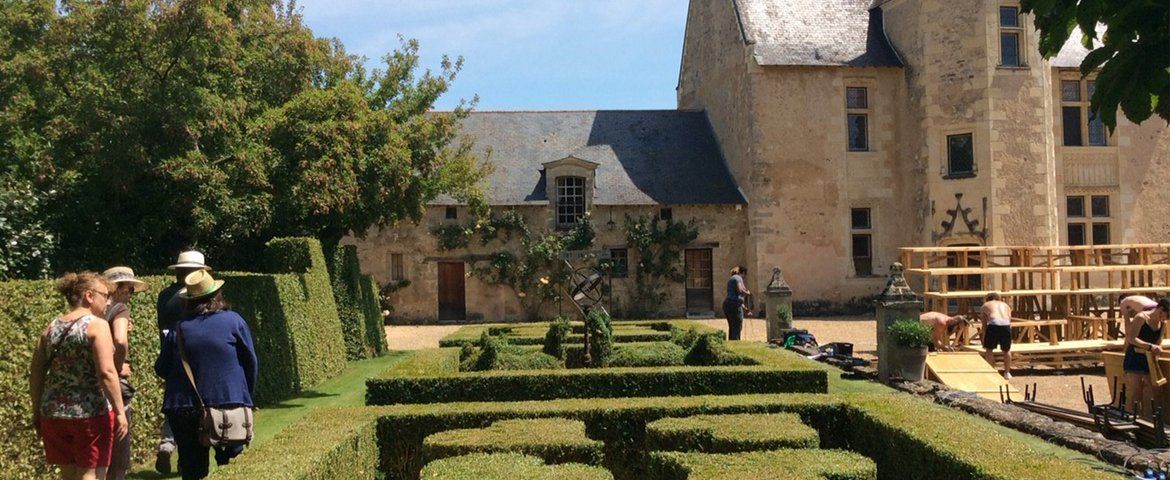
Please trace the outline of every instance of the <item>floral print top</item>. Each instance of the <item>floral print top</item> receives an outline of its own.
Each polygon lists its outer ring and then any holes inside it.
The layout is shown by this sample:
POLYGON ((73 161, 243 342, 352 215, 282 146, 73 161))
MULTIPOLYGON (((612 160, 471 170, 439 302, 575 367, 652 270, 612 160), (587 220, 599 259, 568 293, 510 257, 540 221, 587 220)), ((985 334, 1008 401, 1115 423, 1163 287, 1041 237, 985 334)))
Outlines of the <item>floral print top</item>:
POLYGON ((51 355, 43 393, 40 400, 41 415, 50 418, 82 419, 108 414, 111 408, 101 388, 93 356, 93 351, 87 336, 88 324, 98 317, 87 315, 73 321, 63 321, 59 318, 52 321, 47 336, 46 355, 51 355))

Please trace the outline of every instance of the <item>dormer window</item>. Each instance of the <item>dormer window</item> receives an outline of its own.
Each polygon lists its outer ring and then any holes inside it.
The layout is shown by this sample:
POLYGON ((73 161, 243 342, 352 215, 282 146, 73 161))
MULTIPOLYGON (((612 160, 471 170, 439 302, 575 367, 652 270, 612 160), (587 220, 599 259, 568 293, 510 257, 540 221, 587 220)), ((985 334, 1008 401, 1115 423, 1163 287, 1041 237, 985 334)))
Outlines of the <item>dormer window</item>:
POLYGON ((556 178, 556 212, 557 226, 563 228, 575 226, 586 213, 585 178, 577 176, 562 176, 556 178))

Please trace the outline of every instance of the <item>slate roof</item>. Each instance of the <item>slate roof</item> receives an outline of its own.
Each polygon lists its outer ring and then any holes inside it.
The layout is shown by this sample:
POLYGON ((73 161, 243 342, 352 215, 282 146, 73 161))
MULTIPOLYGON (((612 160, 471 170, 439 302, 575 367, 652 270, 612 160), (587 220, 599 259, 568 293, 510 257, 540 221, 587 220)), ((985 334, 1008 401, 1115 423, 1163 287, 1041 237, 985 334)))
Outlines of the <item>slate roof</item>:
MULTIPOLYGON (((727 168, 705 113, 668 110, 633 111, 559 111, 473 112, 462 123, 462 134, 475 141, 474 151, 482 158, 489 152, 495 170, 487 180, 492 205, 548 204, 542 164, 571 156, 599 164, 595 171, 594 205, 715 204, 747 204, 746 199, 727 168)), ((443 197, 432 203, 439 205, 455 204, 454 199, 443 197)))
POLYGON ((885 36, 880 8, 870 8, 871 0, 734 0, 745 41, 753 47, 753 55, 757 63, 762 66, 793 65, 878 67, 901 67, 902 63, 885 36))

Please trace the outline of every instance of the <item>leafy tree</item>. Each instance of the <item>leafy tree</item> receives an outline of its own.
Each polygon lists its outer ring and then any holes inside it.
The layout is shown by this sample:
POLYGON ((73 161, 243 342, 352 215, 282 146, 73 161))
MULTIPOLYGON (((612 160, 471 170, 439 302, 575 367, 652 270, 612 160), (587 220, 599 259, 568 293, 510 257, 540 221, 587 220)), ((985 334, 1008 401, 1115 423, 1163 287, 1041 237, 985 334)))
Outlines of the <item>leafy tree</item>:
POLYGON ((460 72, 461 60, 444 59, 438 72, 420 69, 417 42, 407 41, 382 59, 382 68, 366 72, 362 59, 346 53, 340 42, 314 37, 291 2, 260 0, 127 0, 122 2, 38 0, 0 3, 0 159, 12 174, 31 183, 46 197, 48 227, 61 241, 55 267, 98 268, 117 262, 150 267, 164 265, 188 245, 204 248, 219 267, 253 267, 255 248, 276 235, 310 235, 330 245, 346 235, 362 235, 368 228, 421 217, 427 202, 445 193, 478 206, 485 169, 459 139, 457 126, 476 100, 448 113, 427 112, 460 72))
POLYGON ((1083 33, 1083 46, 1091 51, 1080 64, 1081 75, 1086 75, 1099 69, 1090 107, 1111 131, 1116 127, 1118 106, 1122 108, 1127 119, 1138 124, 1155 114, 1170 123, 1170 2, 1163 0, 1021 0, 1022 12, 1035 14, 1035 24, 1040 33, 1040 51, 1046 57, 1056 56, 1075 28, 1083 33), (1105 26, 1106 32, 1099 36, 1096 28, 1099 24, 1105 26))
POLYGON ((56 240, 52 234, 45 229, 42 219, 43 205, 40 198, 30 184, 11 178, 0 178, 0 280, 15 278, 44 278, 50 273, 49 255, 54 251, 56 240))

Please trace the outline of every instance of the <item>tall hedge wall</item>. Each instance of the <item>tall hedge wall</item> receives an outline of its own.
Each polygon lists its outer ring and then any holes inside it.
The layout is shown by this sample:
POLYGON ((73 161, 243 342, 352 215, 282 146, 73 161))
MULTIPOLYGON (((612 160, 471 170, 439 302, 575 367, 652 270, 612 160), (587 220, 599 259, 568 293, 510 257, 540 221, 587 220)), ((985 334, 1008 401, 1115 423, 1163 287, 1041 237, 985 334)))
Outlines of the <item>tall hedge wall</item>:
MULTIPOLYGON (((9 479, 56 478, 45 463, 43 450, 31 422, 32 403, 28 396, 30 363, 39 335, 51 320, 66 311, 66 303, 55 291, 52 280, 0 282, 0 424, 5 425, 4 435, 0 436, 0 478, 9 479)), ((159 346, 157 323, 155 313, 155 294, 172 281, 165 277, 144 277, 151 288, 148 293, 137 295, 130 304, 134 326, 131 332, 129 357, 134 374, 130 379, 138 391, 131 404, 135 411, 133 439, 135 461, 145 461, 152 453, 157 440, 162 392, 161 383, 152 373, 159 346)))
MULTIPOLYGON (((226 280, 224 291, 227 302, 247 320, 252 330, 260 367, 256 397, 258 404, 269 404, 288 398, 319 383, 344 369, 346 360, 340 324, 319 242, 307 239, 280 239, 272 241, 266 259, 277 274, 217 272, 215 276, 226 280)), ((0 479, 25 479, 54 478, 54 474, 45 464, 40 441, 31 425, 31 401, 28 397, 29 367, 38 336, 48 322, 65 311, 65 303, 55 291, 52 280, 0 282, 0 424, 8 426, 0 441, 0 479)), ((162 382, 152 372, 159 349, 156 308, 157 293, 175 280, 169 276, 142 277, 151 287, 149 291, 135 296, 131 304, 132 320, 130 360, 134 373, 131 380, 137 390, 134 400, 134 462, 140 463, 152 458, 161 421, 162 382)))
POLYGON ((388 348, 384 323, 381 307, 380 289, 378 284, 371 275, 362 275, 360 289, 362 296, 362 303, 366 326, 367 341, 374 356, 382 356, 388 352, 388 348))
POLYGON ((301 238, 283 238, 270 241, 265 252, 266 263, 271 271, 277 273, 275 283, 288 330, 295 352, 297 377, 300 389, 309 389, 343 370, 346 365, 345 343, 337 306, 333 296, 325 259, 320 242, 315 239, 301 238), (293 275, 278 275, 285 272, 293 275))
MULTIPOLYGON (((327 260, 331 284, 337 305, 345 341, 347 359, 358 360, 381 355, 386 351, 378 297, 368 292, 372 278, 361 274, 356 245, 343 245, 326 249, 324 253, 327 260)), ((373 293, 377 293, 377 287, 375 282, 373 293)))

